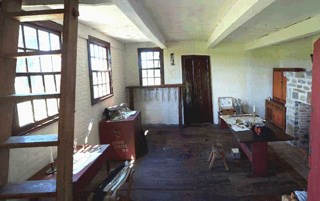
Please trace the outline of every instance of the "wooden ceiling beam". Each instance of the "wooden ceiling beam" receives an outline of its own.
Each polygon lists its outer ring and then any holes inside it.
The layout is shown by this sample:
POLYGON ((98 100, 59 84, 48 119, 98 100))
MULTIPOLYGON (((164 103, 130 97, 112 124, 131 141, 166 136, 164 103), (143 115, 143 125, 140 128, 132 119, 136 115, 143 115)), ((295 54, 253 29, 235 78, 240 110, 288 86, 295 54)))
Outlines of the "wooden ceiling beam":
POLYGON ((267 7, 272 4, 275 0, 248 0, 244 1, 242 0, 238 0, 226 14, 221 21, 214 30, 209 38, 207 42, 207 46, 208 48, 212 48, 222 41, 224 39, 234 31, 249 20, 255 16, 267 7))
POLYGON ((161 33, 152 19, 150 15, 145 8, 143 4, 142 5, 139 1, 125 0, 112 0, 115 5, 136 25, 141 32, 145 34, 147 38, 148 38, 155 44, 161 48, 166 48, 166 43, 165 39, 161 33))
POLYGON ((312 17, 300 22, 275 32, 271 33, 270 34, 249 42, 245 45, 245 49, 247 50, 251 50, 255 49, 269 46, 291 41, 310 36, 320 33, 320 15, 315 15, 317 16, 312 17))

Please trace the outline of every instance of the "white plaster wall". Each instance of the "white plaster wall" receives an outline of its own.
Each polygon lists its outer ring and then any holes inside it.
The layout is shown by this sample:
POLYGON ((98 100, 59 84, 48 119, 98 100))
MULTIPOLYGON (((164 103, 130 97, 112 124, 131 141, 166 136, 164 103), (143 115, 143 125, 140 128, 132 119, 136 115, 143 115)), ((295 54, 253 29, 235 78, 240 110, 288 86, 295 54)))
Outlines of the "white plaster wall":
MULTIPOLYGON (((94 122, 92 132, 89 138, 89 143, 95 144, 99 143, 98 128, 98 124, 102 117, 102 112, 105 107, 120 103, 126 101, 125 88, 125 66, 124 62, 125 52, 125 45, 112 38, 111 38, 100 33, 83 25, 79 24, 78 31, 77 65, 76 84, 75 123, 75 137, 78 138, 78 143, 80 144, 84 142, 84 138, 86 134, 89 121, 93 118, 94 122), (87 53, 87 41, 88 35, 110 42, 112 59, 113 83, 114 96, 102 102, 92 106, 91 103, 89 83, 88 58, 87 53)), ((50 157, 50 149, 47 147, 43 148, 12 149, 10 153, 10 162, 9 181, 23 181, 27 179, 47 164, 49 163, 50 157)), ((54 123, 34 133, 40 134, 57 133, 58 131, 58 123, 54 123)), ((53 150, 56 157, 56 146, 53 150)))
MULTIPOLYGON (((205 41, 185 41, 181 42, 173 42, 167 43, 167 47, 164 51, 164 68, 165 84, 173 84, 182 83, 182 78, 181 55, 210 55, 211 71, 212 93, 214 123, 218 122, 217 116, 218 106, 218 97, 230 96, 241 99, 243 103, 245 112, 252 112, 251 106, 255 104, 258 115, 264 116, 264 100, 272 93, 272 68, 278 65, 278 61, 277 52, 272 49, 266 49, 249 52, 244 50, 242 44, 223 44, 214 49, 207 49, 205 41), (170 54, 174 52, 175 61, 175 65, 170 65, 170 54)), ((133 44, 127 44, 126 67, 130 77, 131 78, 127 78, 127 85, 139 85, 138 63, 137 48, 148 47, 154 47, 154 45, 149 43, 137 43, 133 44)), ((166 114, 162 116, 158 117, 160 124, 165 122, 166 114)))

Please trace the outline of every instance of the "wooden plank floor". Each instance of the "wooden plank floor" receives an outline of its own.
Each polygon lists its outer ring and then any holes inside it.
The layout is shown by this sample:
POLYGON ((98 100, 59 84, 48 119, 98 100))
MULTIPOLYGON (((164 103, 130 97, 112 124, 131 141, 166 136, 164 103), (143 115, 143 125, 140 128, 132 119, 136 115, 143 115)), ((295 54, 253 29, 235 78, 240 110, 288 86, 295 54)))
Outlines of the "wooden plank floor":
POLYGON ((228 129, 220 129, 216 126, 210 126, 202 127, 192 127, 180 129, 175 127, 149 127, 144 129, 149 131, 147 136, 149 148, 149 153, 137 159, 135 165, 135 171, 131 195, 131 200, 138 201, 230 201, 280 201, 282 194, 295 190, 302 190, 307 188, 307 181, 294 169, 276 153, 274 148, 269 149, 268 156, 269 169, 268 170, 268 177, 258 178, 253 177, 251 171, 251 165, 244 155, 238 160, 232 158, 229 150, 233 147, 237 147, 237 143, 235 139, 228 129), (218 159, 214 162, 214 166, 211 170, 207 169, 209 165, 208 158, 211 146, 217 142, 222 143, 226 152, 227 162, 230 170, 226 171, 222 160, 218 159))

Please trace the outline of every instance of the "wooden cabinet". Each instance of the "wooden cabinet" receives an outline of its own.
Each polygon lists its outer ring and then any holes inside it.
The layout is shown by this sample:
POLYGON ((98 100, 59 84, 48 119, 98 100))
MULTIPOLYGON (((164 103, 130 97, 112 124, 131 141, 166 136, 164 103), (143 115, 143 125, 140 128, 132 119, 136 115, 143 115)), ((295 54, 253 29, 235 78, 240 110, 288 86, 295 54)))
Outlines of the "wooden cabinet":
POLYGON ((273 71, 273 96, 271 100, 266 100, 265 112, 265 116, 266 120, 273 124, 282 130, 285 131, 286 125, 286 110, 285 106, 286 100, 287 80, 285 76, 284 77, 284 72, 296 72, 303 71, 306 69, 300 68, 274 68, 273 71))
POLYGON ((99 132, 100 144, 110 144, 107 155, 108 155, 108 160, 125 160, 136 159, 137 155, 139 155, 138 150, 140 148, 144 145, 140 144, 142 135, 143 135, 141 125, 141 116, 139 110, 135 115, 129 116, 127 119, 118 121, 108 120, 102 120, 99 124, 99 132))
POLYGON ((286 123, 286 112, 285 105, 281 103, 278 103, 274 101, 270 100, 266 100, 266 117, 265 117, 267 121, 273 124, 282 130, 285 131, 286 123))
POLYGON ((274 68, 273 71, 273 99, 282 103, 286 103, 286 86, 287 80, 285 76, 284 77, 284 72, 291 72, 289 71, 296 72, 303 71, 306 69, 300 68, 274 68))

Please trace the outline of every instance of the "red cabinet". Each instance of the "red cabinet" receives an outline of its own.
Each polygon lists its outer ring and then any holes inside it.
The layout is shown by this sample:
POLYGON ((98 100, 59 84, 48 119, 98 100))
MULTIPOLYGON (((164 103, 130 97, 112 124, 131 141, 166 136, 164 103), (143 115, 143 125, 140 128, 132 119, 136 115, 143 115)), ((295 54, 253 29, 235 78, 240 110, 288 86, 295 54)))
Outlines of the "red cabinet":
POLYGON ((137 155, 137 148, 139 140, 140 135, 143 135, 141 125, 141 116, 139 111, 134 115, 130 116, 125 120, 118 121, 108 120, 102 120, 99 124, 99 132, 100 144, 110 144, 107 155, 108 160, 125 160, 136 159, 137 155))

